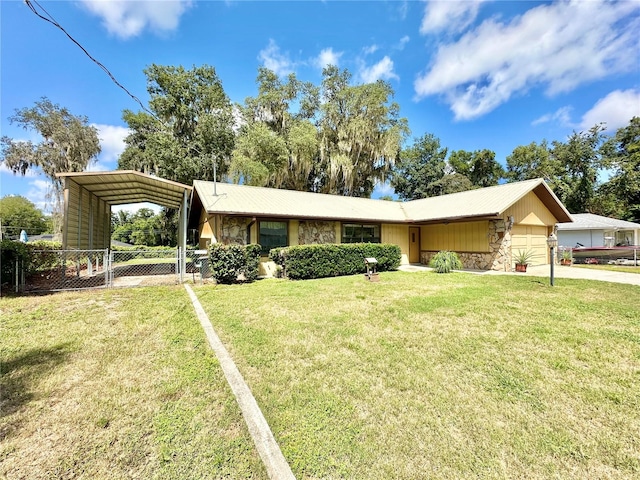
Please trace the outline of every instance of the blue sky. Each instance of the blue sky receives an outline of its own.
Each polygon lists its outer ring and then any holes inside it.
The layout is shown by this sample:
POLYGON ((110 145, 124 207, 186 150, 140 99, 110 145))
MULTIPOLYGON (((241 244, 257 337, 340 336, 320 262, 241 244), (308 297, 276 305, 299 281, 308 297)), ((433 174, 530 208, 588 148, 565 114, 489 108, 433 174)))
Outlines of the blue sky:
MULTIPOLYGON (((385 79, 393 86, 403 116, 408 118, 413 138, 431 132, 450 150, 492 149, 502 164, 515 147, 543 140, 563 140, 573 131, 585 130, 602 121, 612 133, 640 111, 640 2, 564 1, 560 2, 494 1, 323 1, 94 1, 52 2, 39 0, 40 5, 137 97, 147 104, 145 68, 150 65, 214 65, 231 100, 240 103, 257 93, 255 81, 258 67, 264 65, 283 75, 293 72, 302 80, 320 83, 322 66, 331 63, 350 70, 356 83, 385 79)), ((127 132, 121 117, 123 109, 139 110, 139 106, 58 29, 35 16, 22 1, 4 1, 0 3, 1 43, 1 130, 13 139, 39 139, 7 121, 17 108, 31 107, 42 95, 87 119, 99 129, 102 152, 92 170, 114 170, 127 132)), ((46 179, 36 171, 20 178, 0 166, 0 195, 20 194, 43 207, 46 179)), ((383 186, 375 190, 374 197, 391 192, 383 186)))

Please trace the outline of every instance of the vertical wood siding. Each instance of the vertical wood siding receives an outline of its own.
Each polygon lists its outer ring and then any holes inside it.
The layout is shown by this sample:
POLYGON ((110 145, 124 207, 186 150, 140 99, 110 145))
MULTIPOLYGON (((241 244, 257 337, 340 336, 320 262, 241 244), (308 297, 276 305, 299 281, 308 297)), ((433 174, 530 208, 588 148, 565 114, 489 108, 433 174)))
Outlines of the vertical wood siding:
POLYGON ((381 242, 384 243, 394 244, 399 246, 401 250, 401 264, 409 264, 408 254, 409 255, 409 225, 389 224, 381 224, 381 242))
POLYGON ((443 224, 427 225, 421 227, 421 250, 433 251, 448 250, 459 252, 489 252, 488 221, 477 221, 473 222, 443 224))
POLYGON ((522 225, 549 226, 555 225, 557 221, 555 217, 545 206, 535 193, 530 192, 508 209, 504 214, 505 221, 510 216, 514 216, 514 223, 522 225))

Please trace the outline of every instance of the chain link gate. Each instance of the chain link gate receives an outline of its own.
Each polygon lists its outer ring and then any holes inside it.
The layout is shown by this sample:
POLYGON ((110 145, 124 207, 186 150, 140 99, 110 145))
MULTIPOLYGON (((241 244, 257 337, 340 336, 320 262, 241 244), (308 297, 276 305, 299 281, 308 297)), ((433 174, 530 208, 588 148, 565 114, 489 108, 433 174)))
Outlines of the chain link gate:
POLYGON ((180 248, 175 249, 119 250, 111 251, 109 258, 108 287, 125 287, 159 285, 176 284, 181 282, 181 269, 180 248))

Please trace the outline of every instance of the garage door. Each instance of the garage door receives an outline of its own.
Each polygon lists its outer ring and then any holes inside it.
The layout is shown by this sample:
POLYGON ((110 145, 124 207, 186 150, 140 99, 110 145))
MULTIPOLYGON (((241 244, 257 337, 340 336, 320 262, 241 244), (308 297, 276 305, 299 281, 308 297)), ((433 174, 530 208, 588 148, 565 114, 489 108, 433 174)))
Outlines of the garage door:
POLYGON ((520 250, 526 251, 530 250, 534 253, 531 262, 532 265, 548 264, 547 245, 547 226, 531 226, 515 225, 512 231, 512 252, 514 255, 520 250))

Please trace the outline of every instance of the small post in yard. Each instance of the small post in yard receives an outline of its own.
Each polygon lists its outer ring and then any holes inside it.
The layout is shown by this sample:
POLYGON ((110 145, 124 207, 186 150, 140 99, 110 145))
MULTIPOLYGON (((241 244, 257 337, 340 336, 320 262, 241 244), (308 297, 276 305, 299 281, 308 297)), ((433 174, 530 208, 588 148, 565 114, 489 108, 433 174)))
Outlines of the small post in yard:
POLYGON ((547 243, 550 249, 550 285, 554 287, 554 275, 555 253, 555 249, 558 244, 557 236, 552 232, 548 238, 547 243))

